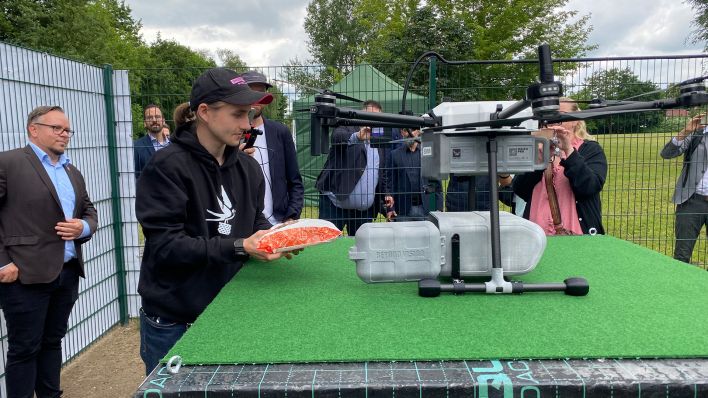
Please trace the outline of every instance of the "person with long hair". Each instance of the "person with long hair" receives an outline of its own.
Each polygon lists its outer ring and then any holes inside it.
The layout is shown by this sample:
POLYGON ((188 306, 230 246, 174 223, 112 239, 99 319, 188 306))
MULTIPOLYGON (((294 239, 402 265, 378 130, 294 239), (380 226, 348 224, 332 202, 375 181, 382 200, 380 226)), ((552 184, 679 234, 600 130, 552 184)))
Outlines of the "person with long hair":
MULTIPOLYGON (((551 161, 546 169, 515 176, 512 183, 514 193, 527 202, 524 212, 524 217, 540 225, 548 235, 565 234, 604 234, 600 195, 606 179, 607 171, 607 160, 603 149, 589 133, 583 121, 570 121, 551 125, 534 133, 534 135, 546 135, 556 139, 560 153, 554 157, 552 150, 551 161)), ((560 113, 579 111, 578 104, 567 98, 561 98, 560 113)))
POLYGON ((283 256, 290 258, 290 253, 269 254, 258 249, 258 243, 272 225, 263 215, 265 184, 258 162, 237 148, 243 133, 250 129, 248 113, 254 103, 267 104, 272 100, 272 95, 251 90, 246 82, 229 68, 215 68, 206 71, 195 81, 190 97, 189 110, 194 117, 189 117, 187 110, 181 109, 186 118, 176 117, 177 128, 171 145, 155 154, 144 170, 137 186, 136 214, 145 235, 145 248, 140 271, 138 290, 142 300, 140 313, 141 353, 148 374, 155 368, 160 360, 250 257, 270 262, 283 256))

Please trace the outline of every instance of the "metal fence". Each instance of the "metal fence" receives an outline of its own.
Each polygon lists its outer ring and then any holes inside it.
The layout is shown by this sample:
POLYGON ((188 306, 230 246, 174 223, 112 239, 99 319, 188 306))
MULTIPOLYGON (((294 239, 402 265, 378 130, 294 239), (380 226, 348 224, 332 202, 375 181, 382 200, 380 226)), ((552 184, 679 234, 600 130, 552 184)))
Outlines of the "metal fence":
MULTIPOLYGON (((114 71, 109 67, 96 67, 0 43, 0 151, 26 145, 25 117, 37 105, 57 104, 65 109, 77 134, 72 140, 68 155, 85 176, 90 195, 99 213, 99 230, 86 247, 87 279, 81 281, 79 301, 72 314, 69 332, 64 342, 64 359, 69 360, 113 326, 129 317, 137 316, 139 305, 137 290, 141 244, 134 208, 135 189, 132 140, 143 134, 142 107, 151 103, 159 104, 168 122, 173 125, 172 112, 177 104, 187 101, 192 81, 203 71, 199 69, 153 69, 114 71)), ((679 111, 656 116, 636 115, 612 118, 589 124, 607 154, 609 173, 602 195, 603 217, 607 233, 639 244, 668 255, 673 253, 674 207, 669 199, 681 168, 681 159, 664 160, 658 155, 661 148, 685 123, 688 116, 679 111)), ((340 66, 341 75, 321 66, 258 68, 275 83, 276 103, 270 105, 266 115, 291 127, 306 188, 306 204, 301 217, 318 218, 320 193, 313 187, 326 156, 310 156, 309 113, 296 111, 313 103, 312 91, 294 83, 331 89, 362 99, 376 98, 387 112, 399 112, 402 86, 411 64, 340 66)), ((564 83, 569 94, 586 99, 599 94, 615 100, 657 89, 667 89, 670 94, 676 82, 705 74, 707 55, 692 56, 553 60, 556 74, 564 83)), ((425 111, 444 101, 502 101, 522 98, 526 86, 537 76, 537 63, 522 61, 485 61, 457 67, 430 61, 413 75, 412 88, 407 97, 407 107, 417 112, 425 111)), ((704 232, 694 250, 693 263, 705 268, 708 263, 708 249, 704 232)), ((7 348, 5 321, 0 318, 0 344, 5 355, 7 348)), ((447 180, 441 183, 444 195, 452 194, 447 180)), ((0 375, 3 381, 0 393, 4 394, 4 354, 0 375)))
MULTIPOLYGON (((133 209, 134 186, 132 171, 131 127, 129 123, 115 123, 115 120, 126 120, 125 114, 130 115, 130 97, 127 71, 114 71, 109 67, 102 68, 0 43, 0 152, 25 146, 27 142, 25 125, 27 116, 32 109, 41 105, 58 105, 64 108, 76 133, 67 152, 68 156, 84 175, 89 193, 99 215, 99 227, 90 242, 83 247, 87 277, 80 282, 79 297, 69 320, 69 329, 63 344, 63 357, 65 362, 74 357, 113 326, 137 314, 136 304, 132 301, 129 312, 126 291, 135 291, 135 286, 126 286, 125 269, 137 269, 138 265, 137 244, 137 229, 135 224, 124 220, 134 220, 133 209)), ((7 350, 7 334, 4 318, 0 318, 0 345, 3 354, 0 363, 0 397, 5 395, 4 373, 7 350)))
MULTIPOLYGON (((688 112, 672 111, 618 116, 588 123, 588 127, 603 147, 608 159, 609 172, 601 197, 605 229, 608 234, 634 242, 667 255, 673 255, 674 235, 674 206, 671 202, 674 185, 681 169, 681 158, 666 161, 658 155, 662 147, 688 121, 688 112)), ((285 113, 270 115, 291 127, 297 147, 299 165, 306 189, 305 206, 301 217, 318 218, 320 193, 313 187, 327 156, 310 156, 309 113, 297 111, 313 104, 313 91, 303 86, 326 88, 361 99, 378 99, 387 113, 400 111, 401 88, 411 64, 339 65, 342 76, 333 76, 330 68, 319 66, 257 68, 275 83, 276 97, 287 104, 285 113)), ((623 99, 643 94, 636 100, 648 100, 676 96, 675 83, 706 74, 708 55, 563 59, 554 60, 555 77, 563 82, 567 95, 586 100, 598 95, 608 99, 623 99)), ((448 65, 431 60, 413 74, 412 89, 407 96, 407 109, 418 111, 429 109, 444 101, 497 101, 523 98, 526 88, 538 75, 537 61, 479 61, 464 65, 448 65)), ((151 70, 130 71, 140 78, 130 82, 142 89, 133 93, 132 99, 137 109, 148 103, 160 104, 168 118, 175 104, 189 100, 189 83, 201 70, 160 71, 181 76, 183 89, 179 93, 170 82, 158 84, 151 70)), ((708 248, 704 229, 694 249, 692 263, 705 268, 708 263, 708 248)), ((463 192, 453 191, 446 180, 442 184, 446 199, 463 192)), ((138 135, 141 128, 137 111, 134 124, 138 135)), ((342 105, 359 106, 351 102, 338 101, 342 105)), ((702 111, 693 109, 691 115, 702 111)))

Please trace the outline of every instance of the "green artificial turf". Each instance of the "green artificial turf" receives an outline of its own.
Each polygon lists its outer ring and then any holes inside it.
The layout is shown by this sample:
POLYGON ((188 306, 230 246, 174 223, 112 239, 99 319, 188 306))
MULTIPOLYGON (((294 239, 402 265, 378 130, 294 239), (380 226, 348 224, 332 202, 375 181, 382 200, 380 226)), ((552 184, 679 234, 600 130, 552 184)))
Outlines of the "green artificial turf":
POLYGON ((570 276, 583 276, 590 282, 590 294, 585 297, 571 297, 558 292, 528 293, 520 295, 446 294, 436 298, 418 297, 416 283, 366 284, 356 277, 355 264, 346 257, 354 239, 341 238, 332 243, 308 248, 293 260, 264 263, 252 261, 229 283, 165 358, 180 354, 185 364, 277 363, 297 362, 525 358, 606 358, 708 357, 708 272, 679 262, 645 248, 608 236, 550 237, 542 261, 532 273, 516 278, 528 282, 559 282, 570 276))

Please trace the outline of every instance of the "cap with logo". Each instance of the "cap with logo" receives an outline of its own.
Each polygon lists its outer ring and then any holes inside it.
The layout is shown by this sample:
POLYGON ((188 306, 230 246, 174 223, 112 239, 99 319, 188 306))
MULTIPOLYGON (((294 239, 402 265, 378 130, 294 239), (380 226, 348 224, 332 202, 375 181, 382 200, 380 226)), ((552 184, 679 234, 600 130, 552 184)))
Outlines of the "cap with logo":
POLYGON ((208 104, 220 101, 236 105, 269 104, 273 99, 271 94, 255 91, 250 89, 246 80, 231 69, 221 67, 209 69, 197 78, 192 87, 190 99, 190 108, 195 112, 199 104, 204 103, 208 104))
POLYGON ((269 83, 265 75, 255 70, 250 70, 239 75, 245 80, 247 84, 252 84, 259 83, 264 85, 268 88, 272 88, 272 84, 269 83))

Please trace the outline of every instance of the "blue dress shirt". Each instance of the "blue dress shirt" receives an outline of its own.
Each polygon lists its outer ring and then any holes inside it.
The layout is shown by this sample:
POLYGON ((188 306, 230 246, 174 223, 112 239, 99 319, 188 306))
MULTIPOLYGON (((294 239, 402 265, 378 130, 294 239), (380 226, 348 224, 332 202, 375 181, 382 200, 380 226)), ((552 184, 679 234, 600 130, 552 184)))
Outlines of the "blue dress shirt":
MULTIPOLYGON (((34 144, 30 142, 30 145, 42 164, 54 186, 60 200, 62 209, 66 220, 72 219, 74 214, 76 198, 74 190, 65 168, 66 164, 70 163, 70 159, 64 154, 61 155, 56 165, 53 165, 47 153, 34 144)), ((73 258, 76 258, 76 249, 73 241, 65 241, 64 262, 67 262, 73 258)), ((79 238, 87 237, 90 233, 90 229, 88 224, 85 220, 81 220, 83 224, 83 230, 79 238)))

